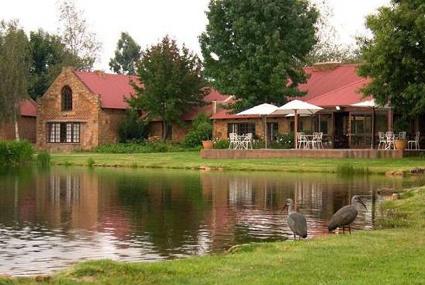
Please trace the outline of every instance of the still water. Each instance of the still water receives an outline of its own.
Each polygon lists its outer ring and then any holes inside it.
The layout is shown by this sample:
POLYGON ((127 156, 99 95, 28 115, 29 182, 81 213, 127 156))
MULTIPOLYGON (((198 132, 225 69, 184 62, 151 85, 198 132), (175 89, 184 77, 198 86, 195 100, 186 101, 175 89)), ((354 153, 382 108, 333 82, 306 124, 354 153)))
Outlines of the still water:
POLYGON ((307 218, 310 237, 326 234, 326 223, 335 211, 349 202, 352 195, 361 194, 366 202, 368 210, 363 210, 355 222, 354 230, 372 229, 375 216, 379 214, 377 204, 381 198, 375 192, 384 189, 395 189, 424 184, 423 178, 407 179, 368 176, 342 177, 335 175, 313 174, 296 174, 241 172, 212 172, 157 170, 113 169, 90 170, 86 168, 53 168, 49 170, 25 170, 0 174, 0 274, 24 275, 45 274, 79 261, 91 259, 111 259, 125 261, 152 261, 184 257, 222 251, 234 245, 254 241, 272 241, 292 238, 286 223, 286 212, 281 211, 287 197, 294 199, 296 206, 307 218))

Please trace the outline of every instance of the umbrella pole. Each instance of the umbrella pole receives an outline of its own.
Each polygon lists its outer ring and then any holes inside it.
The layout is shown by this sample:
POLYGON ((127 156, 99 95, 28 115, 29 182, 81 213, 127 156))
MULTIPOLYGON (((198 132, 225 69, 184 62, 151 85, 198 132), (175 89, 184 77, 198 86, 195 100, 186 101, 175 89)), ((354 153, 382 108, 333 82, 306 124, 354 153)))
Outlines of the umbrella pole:
POLYGON ((375 132, 375 109, 376 108, 372 107, 372 129, 371 127, 372 131, 371 144, 371 149, 375 148, 374 147, 375 141, 375 134, 374 136, 375 132))
POLYGON ((267 118, 268 117, 264 116, 264 131, 265 145, 265 149, 269 148, 268 147, 268 143, 267 130, 267 118))
POLYGON ((298 129, 298 115, 297 110, 294 110, 294 117, 295 121, 294 124, 295 144, 295 149, 298 149, 297 143, 298 135, 297 137, 298 129))

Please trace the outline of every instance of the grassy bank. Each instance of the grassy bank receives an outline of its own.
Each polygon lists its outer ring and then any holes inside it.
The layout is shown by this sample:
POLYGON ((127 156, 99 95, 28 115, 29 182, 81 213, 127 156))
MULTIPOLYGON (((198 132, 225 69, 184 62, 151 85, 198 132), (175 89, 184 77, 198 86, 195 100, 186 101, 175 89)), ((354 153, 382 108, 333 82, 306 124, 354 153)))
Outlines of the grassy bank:
MULTIPOLYGON (((384 229, 366 232, 356 232, 352 235, 334 235, 307 241, 295 242, 283 242, 242 246, 232 253, 156 263, 119 263, 108 261, 98 261, 79 264, 67 271, 52 277, 43 284, 216 284, 421 284, 425 283, 425 272, 422 267, 425 262, 425 188, 408 191, 400 200, 386 203, 382 208, 387 217, 378 222, 384 229)), ((10 284, 41 284, 32 279, 9 280, 10 284)))
POLYGON ((240 160, 236 159, 222 160, 213 160, 201 159, 198 152, 180 152, 178 153, 157 153, 135 154, 76 153, 66 154, 56 154, 52 155, 52 163, 58 165, 93 166, 116 167, 164 168, 185 169, 205 169, 238 170, 275 171, 302 172, 346 172, 371 173, 382 174, 388 171, 405 171, 417 167, 425 167, 425 160, 417 158, 389 159, 306 159, 293 158, 289 159, 260 159, 240 160))

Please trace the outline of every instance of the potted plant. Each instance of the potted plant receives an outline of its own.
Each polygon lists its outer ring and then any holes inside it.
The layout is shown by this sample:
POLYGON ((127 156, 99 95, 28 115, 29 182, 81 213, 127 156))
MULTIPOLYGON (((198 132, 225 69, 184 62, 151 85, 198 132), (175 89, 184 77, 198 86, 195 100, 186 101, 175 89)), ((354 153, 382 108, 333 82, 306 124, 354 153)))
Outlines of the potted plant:
MULTIPOLYGON (((395 122, 395 131, 396 129, 395 135, 400 134, 400 132, 404 132, 408 129, 408 125, 406 120, 402 118, 398 118, 400 119, 395 122)), ((398 138, 394 140, 395 149, 400 150, 405 150, 407 147, 407 140, 405 137, 403 138, 399 136, 395 136, 398 138)))
POLYGON ((202 145, 204 149, 213 149, 213 141, 209 139, 207 140, 202 140, 202 145))

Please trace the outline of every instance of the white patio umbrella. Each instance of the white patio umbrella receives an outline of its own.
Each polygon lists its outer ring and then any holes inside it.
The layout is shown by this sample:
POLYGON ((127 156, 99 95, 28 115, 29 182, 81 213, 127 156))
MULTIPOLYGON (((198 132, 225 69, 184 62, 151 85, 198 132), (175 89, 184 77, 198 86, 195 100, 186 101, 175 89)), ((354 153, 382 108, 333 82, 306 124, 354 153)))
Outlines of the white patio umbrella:
POLYGON ((278 108, 273 114, 282 115, 288 115, 293 114, 295 118, 294 130, 295 138, 295 147, 297 150, 297 143, 298 121, 298 115, 312 115, 324 108, 299 100, 293 100, 278 108))
POLYGON ((245 115, 257 115, 263 117, 265 122, 264 131, 265 144, 265 148, 267 148, 267 116, 271 114, 276 111, 278 107, 274 105, 266 103, 265 103, 253 107, 237 114, 242 116, 245 115))

